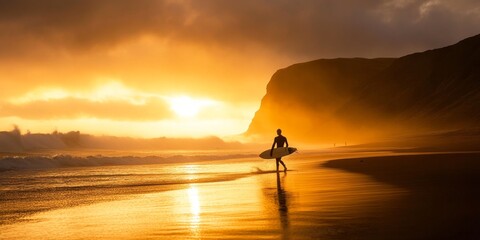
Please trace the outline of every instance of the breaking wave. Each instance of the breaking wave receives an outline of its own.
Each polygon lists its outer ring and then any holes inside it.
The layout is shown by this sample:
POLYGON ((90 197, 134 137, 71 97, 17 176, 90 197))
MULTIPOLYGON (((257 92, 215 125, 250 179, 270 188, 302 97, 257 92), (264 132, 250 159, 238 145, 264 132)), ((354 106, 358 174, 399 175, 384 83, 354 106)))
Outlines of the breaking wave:
POLYGON ((224 155, 185 155, 163 156, 147 156, 143 157, 135 156, 105 156, 101 155, 89 156, 55 155, 51 156, 8 156, 0 157, 0 171, 10 170, 35 169, 50 169, 55 168, 78 167, 106 166, 123 165, 143 165, 150 164, 173 163, 191 162, 204 161, 223 160, 255 157, 257 154, 228 154, 224 155))

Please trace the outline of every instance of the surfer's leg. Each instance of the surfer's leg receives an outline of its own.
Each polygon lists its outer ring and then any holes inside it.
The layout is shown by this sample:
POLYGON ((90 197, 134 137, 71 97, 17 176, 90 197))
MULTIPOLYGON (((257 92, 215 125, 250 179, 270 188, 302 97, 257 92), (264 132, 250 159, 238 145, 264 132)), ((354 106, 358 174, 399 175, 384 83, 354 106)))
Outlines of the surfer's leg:
MULTIPOLYGON (((287 168, 283 161, 282 161, 280 157, 279 162, 283 165, 285 172, 287 169, 287 168)), ((278 164, 277 165, 278 167, 278 164)), ((277 167, 277 169, 278 169, 278 168, 277 167)))
POLYGON ((281 161, 281 158, 276 158, 276 169, 277 173, 279 169, 279 161, 281 161))

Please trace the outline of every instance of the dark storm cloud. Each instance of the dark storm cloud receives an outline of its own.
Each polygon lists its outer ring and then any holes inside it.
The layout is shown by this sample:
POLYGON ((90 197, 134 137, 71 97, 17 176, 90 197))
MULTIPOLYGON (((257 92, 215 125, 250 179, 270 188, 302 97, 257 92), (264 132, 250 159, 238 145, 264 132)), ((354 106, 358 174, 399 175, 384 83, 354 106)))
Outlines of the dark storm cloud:
POLYGON ((350 0, 342 1, 327 0, 319 1, 264 0, 228 1, 223 0, 159 1, 132 1, 118 0, 86 1, 36 1, 19 1, 0 1, 0 56, 9 57, 32 54, 34 52, 89 50, 101 50, 135 39, 144 34, 152 35, 168 40, 173 43, 192 42, 206 47, 213 46, 233 49, 240 52, 246 48, 261 48, 283 55, 295 57, 380 56, 395 56, 413 51, 443 46, 480 32, 480 12, 477 2, 472 0, 450 1, 410 1, 406 0, 378 1, 369 0, 365 1, 350 0))
POLYGON ((0 39, 2 52, 17 51, 29 46, 68 49, 100 47, 118 43, 138 36, 143 33, 153 32, 159 34, 168 34, 167 26, 178 26, 182 24, 176 20, 185 18, 181 9, 173 5, 160 1, 125 1, 121 0, 107 1, 88 1, 80 0, 65 1, 61 0, 53 1, 21 0, 17 1, 0 1, 0 29, 2 33, 0 39))
POLYGON ((281 54, 297 56, 307 55, 311 56, 363 56, 396 55, 408 53, 413 50, 420 50, 447 45, 466 37, 480 33, 480 10, 477 2, 469 0, 463 1, 409 1, 405 0, 387 1, 361 1, 351 0, 343 1, 325 0, 323 1, 246 1, 194 1, 194 8, 199 13, 196 24, 202 27, 194 29, 210 29, 209 34, 202 34, 203 30, 193 31, 196 37, 219 42, 243 44, 256 44, 265 48, 271 48, 281 54))

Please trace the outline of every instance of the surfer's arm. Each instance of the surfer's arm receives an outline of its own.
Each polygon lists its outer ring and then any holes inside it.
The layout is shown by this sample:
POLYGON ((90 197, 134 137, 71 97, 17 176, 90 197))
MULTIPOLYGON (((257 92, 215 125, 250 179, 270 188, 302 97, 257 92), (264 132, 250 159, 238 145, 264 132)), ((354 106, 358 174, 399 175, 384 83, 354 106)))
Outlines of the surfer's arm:
POLYGON ((289 146, 288 141, 285 137, 286 148, 287 147, 289 146))
POLYGON ((271 148, 270 155, 271 157, 273 154, 274 147, 276 143, 275 139, 274 141, 271 148))

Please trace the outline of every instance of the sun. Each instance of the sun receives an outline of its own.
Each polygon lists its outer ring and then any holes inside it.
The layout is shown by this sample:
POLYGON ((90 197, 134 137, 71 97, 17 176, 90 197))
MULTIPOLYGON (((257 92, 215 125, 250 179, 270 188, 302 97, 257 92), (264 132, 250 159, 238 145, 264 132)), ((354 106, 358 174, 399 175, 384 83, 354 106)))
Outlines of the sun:
POLYGON ((186 96, 182 96, 178 97, 173 97, 169 98, 169 102, 171 110, 172 110, 180 117, 193 117, 197 116, 201 109, 212 104, 212 101, 201 99, 194 99, 190 97, 186 96))

